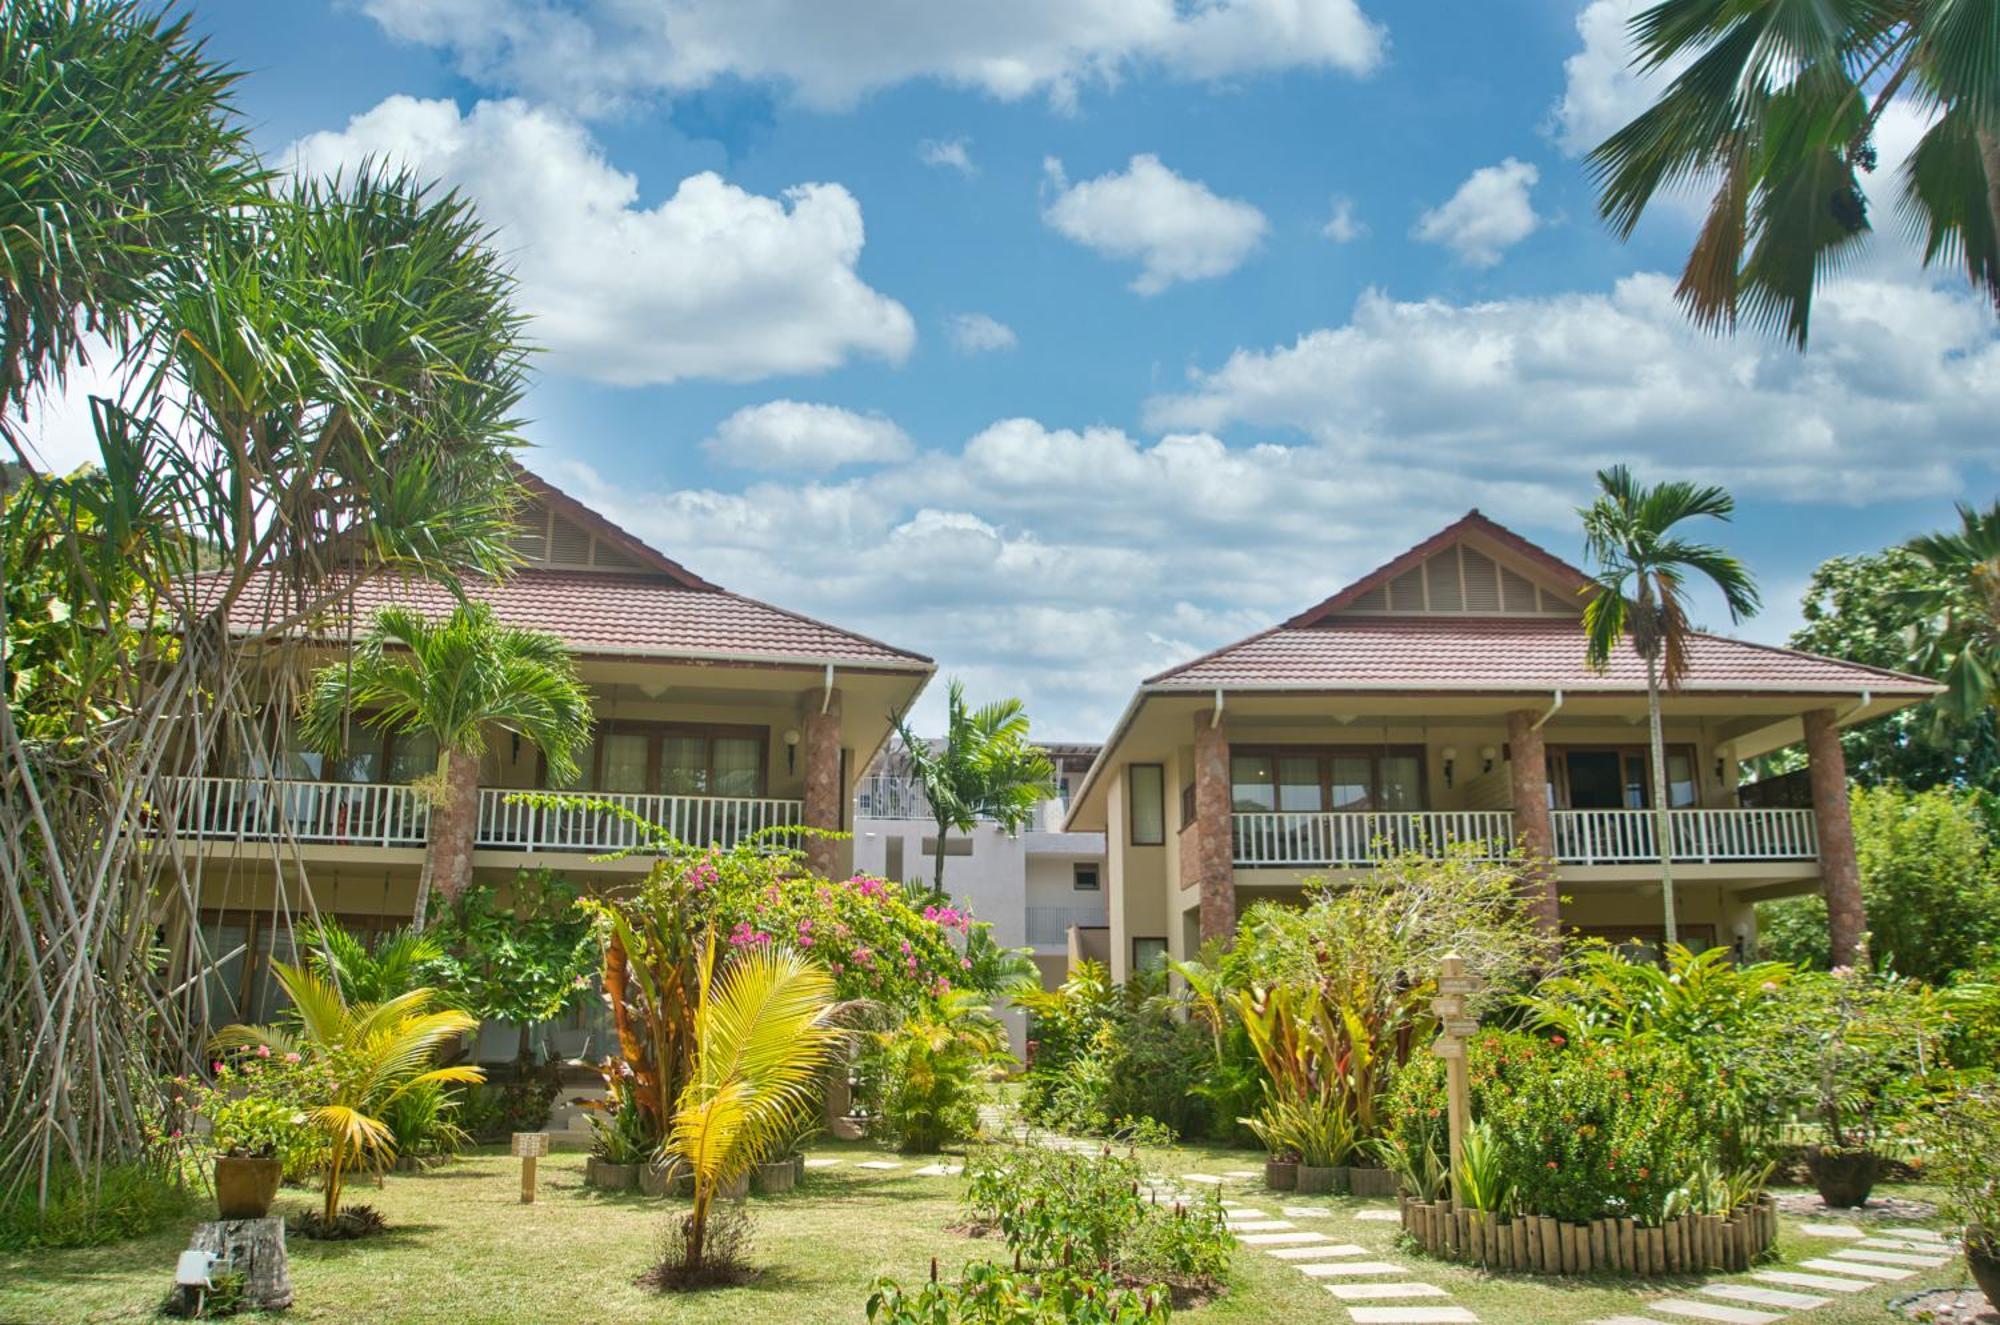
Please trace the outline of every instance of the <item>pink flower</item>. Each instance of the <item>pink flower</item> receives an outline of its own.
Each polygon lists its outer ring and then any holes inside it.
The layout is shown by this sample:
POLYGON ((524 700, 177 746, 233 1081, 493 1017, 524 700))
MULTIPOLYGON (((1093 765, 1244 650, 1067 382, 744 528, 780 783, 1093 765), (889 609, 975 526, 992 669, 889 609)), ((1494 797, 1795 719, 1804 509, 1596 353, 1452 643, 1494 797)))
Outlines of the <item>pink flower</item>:
POLYGON ((298 1064, 301 1060, 301 1056, 296 1052, 287 1052, 284 1056, 284 1061, 289 1064, 298 1064))
POLYGON ((271 1055, 271 1048, 267 1045, 261 1044, 256 1047, 257 1056, 262 1059, 268 1059, 271 1055))

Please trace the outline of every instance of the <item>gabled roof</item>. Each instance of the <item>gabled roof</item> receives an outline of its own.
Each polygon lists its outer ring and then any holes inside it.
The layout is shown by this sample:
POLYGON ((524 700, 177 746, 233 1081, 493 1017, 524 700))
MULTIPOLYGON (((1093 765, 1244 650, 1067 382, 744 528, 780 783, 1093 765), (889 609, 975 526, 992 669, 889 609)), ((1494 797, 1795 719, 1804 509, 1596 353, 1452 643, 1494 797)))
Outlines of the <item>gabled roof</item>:
POLYGON ((1589 586, 1590 578, 1585 572, 1494 521, 1475 509, 1390 561, 1362 576, 1326 599, 1289 619, 1284 625, 1293 627, 1314 625, 1421 564, 1435 554, 1465 539, 1468 534, 1482 537, 1526 560, 1555 586, 1573 594, 1589 586))
POLYGON ((701 590, 718 590, 717 586, 701 578, 543 478, 513 462, 516 478, 527 492, 597 536, 617 546, 642 567, 668 576, 686 588, 701 590))

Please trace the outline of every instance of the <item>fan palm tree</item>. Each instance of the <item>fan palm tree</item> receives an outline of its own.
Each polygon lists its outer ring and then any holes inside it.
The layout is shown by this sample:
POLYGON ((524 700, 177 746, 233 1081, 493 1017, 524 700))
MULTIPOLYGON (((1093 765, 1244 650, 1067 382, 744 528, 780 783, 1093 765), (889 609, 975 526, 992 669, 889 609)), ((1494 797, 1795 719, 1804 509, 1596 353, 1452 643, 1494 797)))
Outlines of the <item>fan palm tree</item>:
POLYGON ((1756 326, 1778 328, 1801 349, 1806 343, 1817 282, 1847 259, 1871 228, 1858 174, 1875 166, 1874 133, 1888 107, 1902 100, 1933 121, 1902 170, 1902 207, 1924 240, 1924 261, 1960 264, 1975 285, 2000 302, 2000 31, 1991 0, 1738 0, 1660 0, 1631 20, 1636 66, 1648 71, 1687 61, 1656 102, 1589 155, 1602 213, 1621 236, 1628 236, 1657 194, 1691 183, 1715 189, 1676 296, 1703 328, 1733 328, 1742 314, 1756 326))
POLYGON ((218 1032, 211 1043, 218 1049, 267 1047, 275 1054, 297 1053, 308 1063, 325 1067, 329 1095, 309 1111, 310 1119, 329 1141, 329 1158, 324 1184, 322 1226, 331 1228, 337 1218, 345 1175, 366 1161, 394 1159, 393 1134, 381 1114, 407 1093, 435 1084, 482 1082, 484 1073, 474 1066, 427 1067, 437 1052, 458 1037, 477 1029, 477 1019, 456 1010, 430 1011, 436 991, 421 987, 382 1002, 348 1002, 337 985, 301 968, 274 962, 271 970, 292 1003, 295 1027, 235 1025, 218 1032))
POLYGON ((1601 671, 1628 639, 1645 664, 1650 740, 1651 796, 1662 883, 1665 944, 1678 942, 1661 708, 1661 690, 1676 690, 1688 674, 1688 645, 1693 632, 1687 617, 1686 587, 1689 576, 1704 576, 1720 590, 1734 622, 1755 614, 1761 604, 1754 580, 1741 562, 1723 549, 1675 534, 1675 527, 1694 517, 1728 520, 1734 512, 1733 498, 1721 488, 1673 481, 1649 487, 1636 482, 1623 465, 1598 472, 1599 496, 1581 511, 1587 553, 1596 567, 1583 618, 1588 663, 1601 671))
POLYGON ((479 762, 491 728, 521 735, 545 755, 551 782, 562 784, 577 776, 576 755, 591 742, 591 699, 577 678, 574 657, 557 636, 500 625, 487 605, 467 602, 439 623, 403 606, 382 608, 348 660, 323 667, 316 675, 304 706, 302 734, 313 746, 332 753, 342 746, 349 716, 388 732, 431 734, 439 748, 437 803, 430 818, 426 858, 412 924, 422 929, 432 886, 453 900, 470 884, 473 843, 476 831, 479 762))
POLYGON ((1916 538, 1906 545, 1935 578, 1935 586, 1907 594, 1907 606, 1921 617, 1913 632, 1913 667, 1944 682, 1947 691, 1936 701, 1940 717, 1967 725, 1995 717, 2000 701, 2000 500, 1983 512, 1965 503, 1958 506, 1961 527, 1916 538))
POLYGON ((945 736, 936 744, 917 738, 907 725, 906 715, 894 715, 892 720, 916 776, 924 790, 936 825, 932 900, 943 902, 947 830, 970 831, 984 818, 1013 833, 1029 822, 1040 805, 1055 796, 1055 769, 1045 752, 1029 742, 1030 723, 1021 700, 1009 697, 968 711, 962 682, 955 679, 949 683, 945 736))
POLYGON ((718 988, 714 989, 715 941, 709 933, 700 959, 693 1073, 681 1092, 663 1154, 685 1162, 694 1184, 692 1209, 686 1217, 686 1271, 702 1269, 709 1210, 716 1193, 797 1133, 801 1120, 814 1106, 813 1093, 845 1033, 831 1023, 837 1009, 834 980, 826 970, 788 949, 769 947, 737 951, 718 988))

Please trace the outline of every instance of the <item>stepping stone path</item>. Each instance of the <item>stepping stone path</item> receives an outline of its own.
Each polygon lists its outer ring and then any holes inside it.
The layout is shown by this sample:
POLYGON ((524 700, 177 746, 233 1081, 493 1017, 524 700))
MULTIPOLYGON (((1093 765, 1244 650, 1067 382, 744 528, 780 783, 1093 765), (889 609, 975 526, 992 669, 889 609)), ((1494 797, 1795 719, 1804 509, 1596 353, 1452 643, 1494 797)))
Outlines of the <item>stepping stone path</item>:
MULTIPOLYGON (((1286 1219, 1272 1219, 1261 1210, 1237 1205, 1224 1206, 1225 1221, 1241 1243, 1292 1265, 1309 1280, 1320 1281, 1337 1300, 1347 1304, 1352 1325, 1478 1325, 1477 1315, 1457 1305, 1366 1305, 1372 1303, 1449 1298, 1445 1289, 1410 1279, 1410 1267, 1370 1258, 1370 1250, 1355 1244, 1333 1242, 1323 1233, 1295 1228, 1289 1217, 1318 1219, 1331 1217, 1333 1211, 1316 1207, 1282 1206, 1286 1219)), ((1394 1211, 1365 1211, 1361 1214, 1398 1218, 1394 1211)), ((1203 1175, 1187 1175, 1189 1180, 1200 1181, 1203 1175)))
POLYGON ((1806 1223, 1801 1225, 1799 1231, 1806 1235, 1820 1238, 1857 1239, 1865 1237, 1866 1233, 1855 1225, 1840 1223, 1806 1223))
POLYGON ((815 1157, 804 1160, 804 1166, 808 1169, 823 1169, 837 1166, 841 1163, 840 1159, 832 1157, 815 1157))
POLYGON ((1314 1261, 1327 1257, 1367 1256, 1371 1253, 1366 1248, 1353 1244, 1318 1244, 1309 1246, 1276 1247, 1267 1249, 1266 1254, 1276 1259, 1291 1261, 1314 1261))
POLYGON ((1438 1297, 1448 1296, 1445 1290, 1434 1285, 1418 1282, 1391 1282, 1387 1283, 1341 1283, 1325 1285, 1330 1293, 1342 1300, 1396 1299, 1438 1297))
POLYGON ((1480 1318, 1464 1307, 1397 1307, 1358 1306, 1348 1308, 1350 1316, 1357 1325, 1476 1325, 1480 1318))
POLYGON ((1830 1303, 1832 1299, 1806 1294, 1772 1289, 1759 1286, 1724 1283, 1706 1285, 1697 1290, 1704 1295, 1761 1306, 1785 1308, 1791 1310, 1809 1310, 1830 1303))
POLYGON ((1364 1209, 1355 1212, 1353 1216, 1356 1220, 1371 1222, 1391 1222, 1400 1223, 1401 1217, 1397 1211, 1380 1209, 1364 1209))
POLYGON ((1332 1213, 1330 1210, 1305 1207, 1287 1206, 1282 1208, 1282 1214, 1291 1218, 1314 1218, 1331 1217, 1332 1213))
POLYGON ((913 1176, 955 1176, 963 1172, 962 1166, 939 1163, 935 1163, 913 1170, 913 1176))
POLYGON ((1916 1270, 1878 1265, 1841 1259, 1810 1259, 1800 1263, 1803 1268, 1835 1274, 1847 1274, 1885 1282, 1902 1280, 1914 1276, 1916 1270))
POLYGON ((855 1167, 866 1170, 881 1171, 899 1170, 902 1166, 899 1162, 879 1161, 864 1161, 857 1163, 855 1167))
POLYGON ((1348 1261, 1301 1265, 1297 1267, 1310 1278, 1348 1278, 1382 1276, 1387 1275, 1401 1276, 1409 1273, 1407 1267, 1380 1261, 1348 1261))
POLYGON ((1757 1271, 1752 1277, 1762 1282, 1844 1293, 1863 1292, 1877 1285, 1872 1281, 1784 1270, 1757 1271))
POLYGON ((1781 1319, 1783 1314, 1722 1305, 1707 1301, 1687 1299, 1666 1299, 1648 1303, 1648 1310, 1670 1315, 1725 1325, 1768 1325, 1781 1319))

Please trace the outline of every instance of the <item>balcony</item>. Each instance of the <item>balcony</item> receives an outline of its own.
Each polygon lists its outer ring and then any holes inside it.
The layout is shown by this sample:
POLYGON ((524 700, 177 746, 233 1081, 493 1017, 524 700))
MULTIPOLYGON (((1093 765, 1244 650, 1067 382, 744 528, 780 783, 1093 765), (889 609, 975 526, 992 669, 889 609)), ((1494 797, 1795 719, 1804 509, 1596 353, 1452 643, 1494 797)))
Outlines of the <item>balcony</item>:
POLYGON ((1087 928, 1104 926, 1108 923, 1106 907, 1077 907, 1028 905, 1025 909, 1025 936, 1027 944, 1038 950, 1057 950, 1067 948, 1069 929, 1080 926, 1087 928))
MULTIPOLYGON (((401 848, 425 846, 430 808, 412 786, 397 784, 288 781, 215 777, 166 778, 163 810, 171 816, 176 836, 199 840, 260 841, 284 840, 313 845, 401 848)), ((481 788, 474 845, 479 849, 608 853, 636 846, 641 838, 638 826, 623 818, 585 808, 536 806, 519 802, 515 789, 481 788)), ((592 800, 620 807, 692 844, 730 846, 755 832, 802 823, 801 800, 593 792, 592 800)))
MULTIPOLYGON (((1477 859, 1504 859, 1514 843, 1513 813, 1506 811, 1404 813, 1238 813, 1233 815, 1234 863, 1239 868, 1367 867, 1387 856, 1469 842, 1477 859)), ((1745 809, 1682 809, 1669 812, 1669 835, 1674 863, 1710 864, 1815 861, 1819 855, 1812 810, 1791 808, 1745 809)), ((1657 863, 1656 816, 1651 810, 1554 810, 1551 814, 1555 858, 1559 864, 1587 866, 1657 863)))
MULTIPOLYGON (((897 820, 935 822, 924 786, 916 778, 872 773, 862 779, 855 792, 854 814, 857 819, 897 820)), ((1028 832, 1060 832, 1067 814, 1067 800, 1059 796, 1041 803, 1021 830, 1028 832)), ((981 822, 991 822, 987 816, 980 816, 981 822)))

